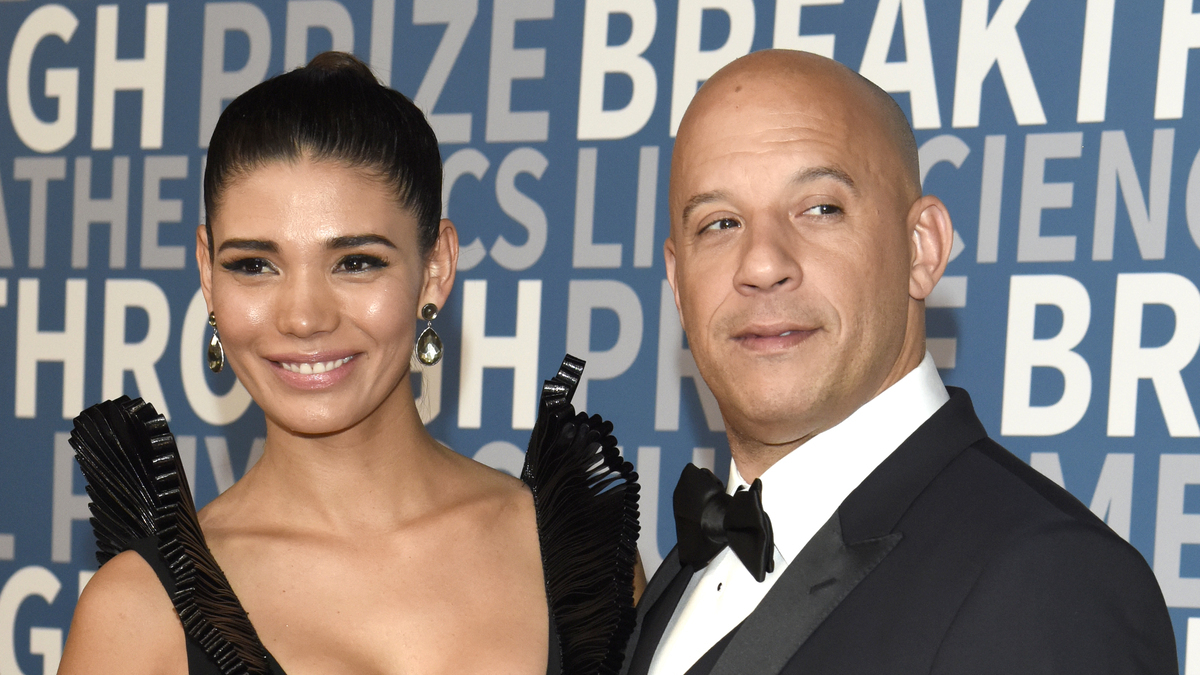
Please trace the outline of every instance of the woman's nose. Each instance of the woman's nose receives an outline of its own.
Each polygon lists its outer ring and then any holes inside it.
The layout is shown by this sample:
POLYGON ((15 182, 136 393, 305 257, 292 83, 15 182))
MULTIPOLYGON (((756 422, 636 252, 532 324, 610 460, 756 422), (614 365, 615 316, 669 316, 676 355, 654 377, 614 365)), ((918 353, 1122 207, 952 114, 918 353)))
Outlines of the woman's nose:
POLYGON ((303 271, 293 275, 280 287, 277 302, 277 319, 280 332, 302 338, 333 330, 337 325, 339 318, 339 309, 336 295, 330 285, 327 276, 315 271, 303 271))

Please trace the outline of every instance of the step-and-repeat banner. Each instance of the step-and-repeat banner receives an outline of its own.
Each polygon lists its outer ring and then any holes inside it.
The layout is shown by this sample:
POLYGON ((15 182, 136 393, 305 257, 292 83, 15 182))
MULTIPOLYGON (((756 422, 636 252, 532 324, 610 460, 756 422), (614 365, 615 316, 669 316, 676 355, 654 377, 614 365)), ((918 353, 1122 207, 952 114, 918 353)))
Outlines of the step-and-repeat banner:
POLYGON ((1190 631, 1200 653, 1200 569, 1200 429, 1192 396, 1200 396, 1200 290, 1200 12, 1191 0, 559 0, 302 0, 119 2, 0 0, 0 358, 0 675, 54 673, 76 597, 95 567, 84 486, 67 442, 71 418, 87 404, 126 393, 147 398, 169 417, 201 506, 231 485, 262 452, 263 417, 228 372, 213 377, 203 364, 208 329, 193 256, 206 143, 223 106, 238 93, 329 48, 352 51, 426 110, 443 146, 445 214, 457 223, 463 247, 454 295, 435 323, 449 351, 441 364, 413 378, 421 410, 435 436, 460 452, 515 474, 535 415, 539 386, 568 351, 589 361, 576 403, 616 421, 618 437, 643 478, 641 556, 652 570, 674 543, 669 496, 684 464, 693 461, 727 474, 729 455, 719 411, 695 370, 663 273, 667 181, 674 129, 699 83, 736 56, 773 45, 831 55, 894 94, 916 127, 926 190, 946 200, 958 232, 948 273, 928 303, 930 346, 947 383, 968 388, 986 426, 1003 444, 1075 494, 1150 560, 1171 609, 1183 664, 1190 631))

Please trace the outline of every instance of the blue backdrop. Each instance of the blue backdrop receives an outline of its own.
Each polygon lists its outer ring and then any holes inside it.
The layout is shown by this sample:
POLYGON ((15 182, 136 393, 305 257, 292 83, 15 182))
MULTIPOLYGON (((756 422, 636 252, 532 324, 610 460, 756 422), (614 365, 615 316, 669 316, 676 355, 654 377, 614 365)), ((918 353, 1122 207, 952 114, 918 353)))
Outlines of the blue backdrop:
POLYGON ((689 460, 728 472, 728 450, 716 404, 696 374, 665 280, 660 248, 667 232, 666 191, 674 127, 699 83, 733 57, 773 45, 830 54, 893 92, 916 126, 926 190, 947 202, 959 232, 952 263, 929 304, 930 347, 948 384, 967 387, 986 426, 1004 445, 1076 494, 1151 561, 1171 609, 1183 666, 1195 615, 1195 675, 1200 673, 1200 429, 1191 397, 1200 385, 1195 358, 1200 342, 1200 124, 1200 11, 1191 0, 776 0, 262 0, 254 2, 63 2, 0 0, 0 220, 0 660, 0 675, 54 673, 75 600, 95 565, 82 481, 66 441, 70 420, 84 405, 124 393, 145 397, 170 416, 201 505, 230 485, 261 451, 262 418, 229 373, 213 377, 202 366, 207 331, 193 255, 206 141, 224 103, 253 84, 331 48, 353 51, 429 113, 446 161, 445 213, 457 223, 464 247, 455 293, 435 324, 449 350, 442 364, 416 378, 423 413, 436 437, 463 453, 515 473, 533 420, 539 385, 568 350, 590 361, 578 401, 616 421, 625 452, 644 480, 642 556, 651 570, 673 544, 669 492, 689 460))

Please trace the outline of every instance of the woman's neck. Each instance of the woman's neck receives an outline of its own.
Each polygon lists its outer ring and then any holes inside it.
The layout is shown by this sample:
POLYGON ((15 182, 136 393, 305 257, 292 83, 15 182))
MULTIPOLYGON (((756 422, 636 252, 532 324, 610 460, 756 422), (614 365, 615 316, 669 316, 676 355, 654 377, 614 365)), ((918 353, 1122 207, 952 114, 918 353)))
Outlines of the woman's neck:
POLYGON ((263 456, 239 484, 264 517, 326 532, 388 529, 438 507, 443 491, 439 482, 449 478, 454 463, 462 459, 433 439, 423 426, 411 396, 389 400, 353 427, 330 434, 310 435, 293 433, 269 418, 263 456))

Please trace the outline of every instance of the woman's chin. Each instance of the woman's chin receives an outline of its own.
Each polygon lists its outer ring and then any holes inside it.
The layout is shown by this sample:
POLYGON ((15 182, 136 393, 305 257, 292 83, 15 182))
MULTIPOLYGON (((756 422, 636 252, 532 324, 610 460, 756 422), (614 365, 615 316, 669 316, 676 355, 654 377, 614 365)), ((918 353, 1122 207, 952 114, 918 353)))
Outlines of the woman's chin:
POLYGON ((291 435, 307 437, 324 437, 334 435, 356 426, 363 420, 349 419, 345 410, 334 411, 326 409, 307 410, 297 407, 273 415, 270 411, 265 411, 269 420, 277 427, 291 435))

